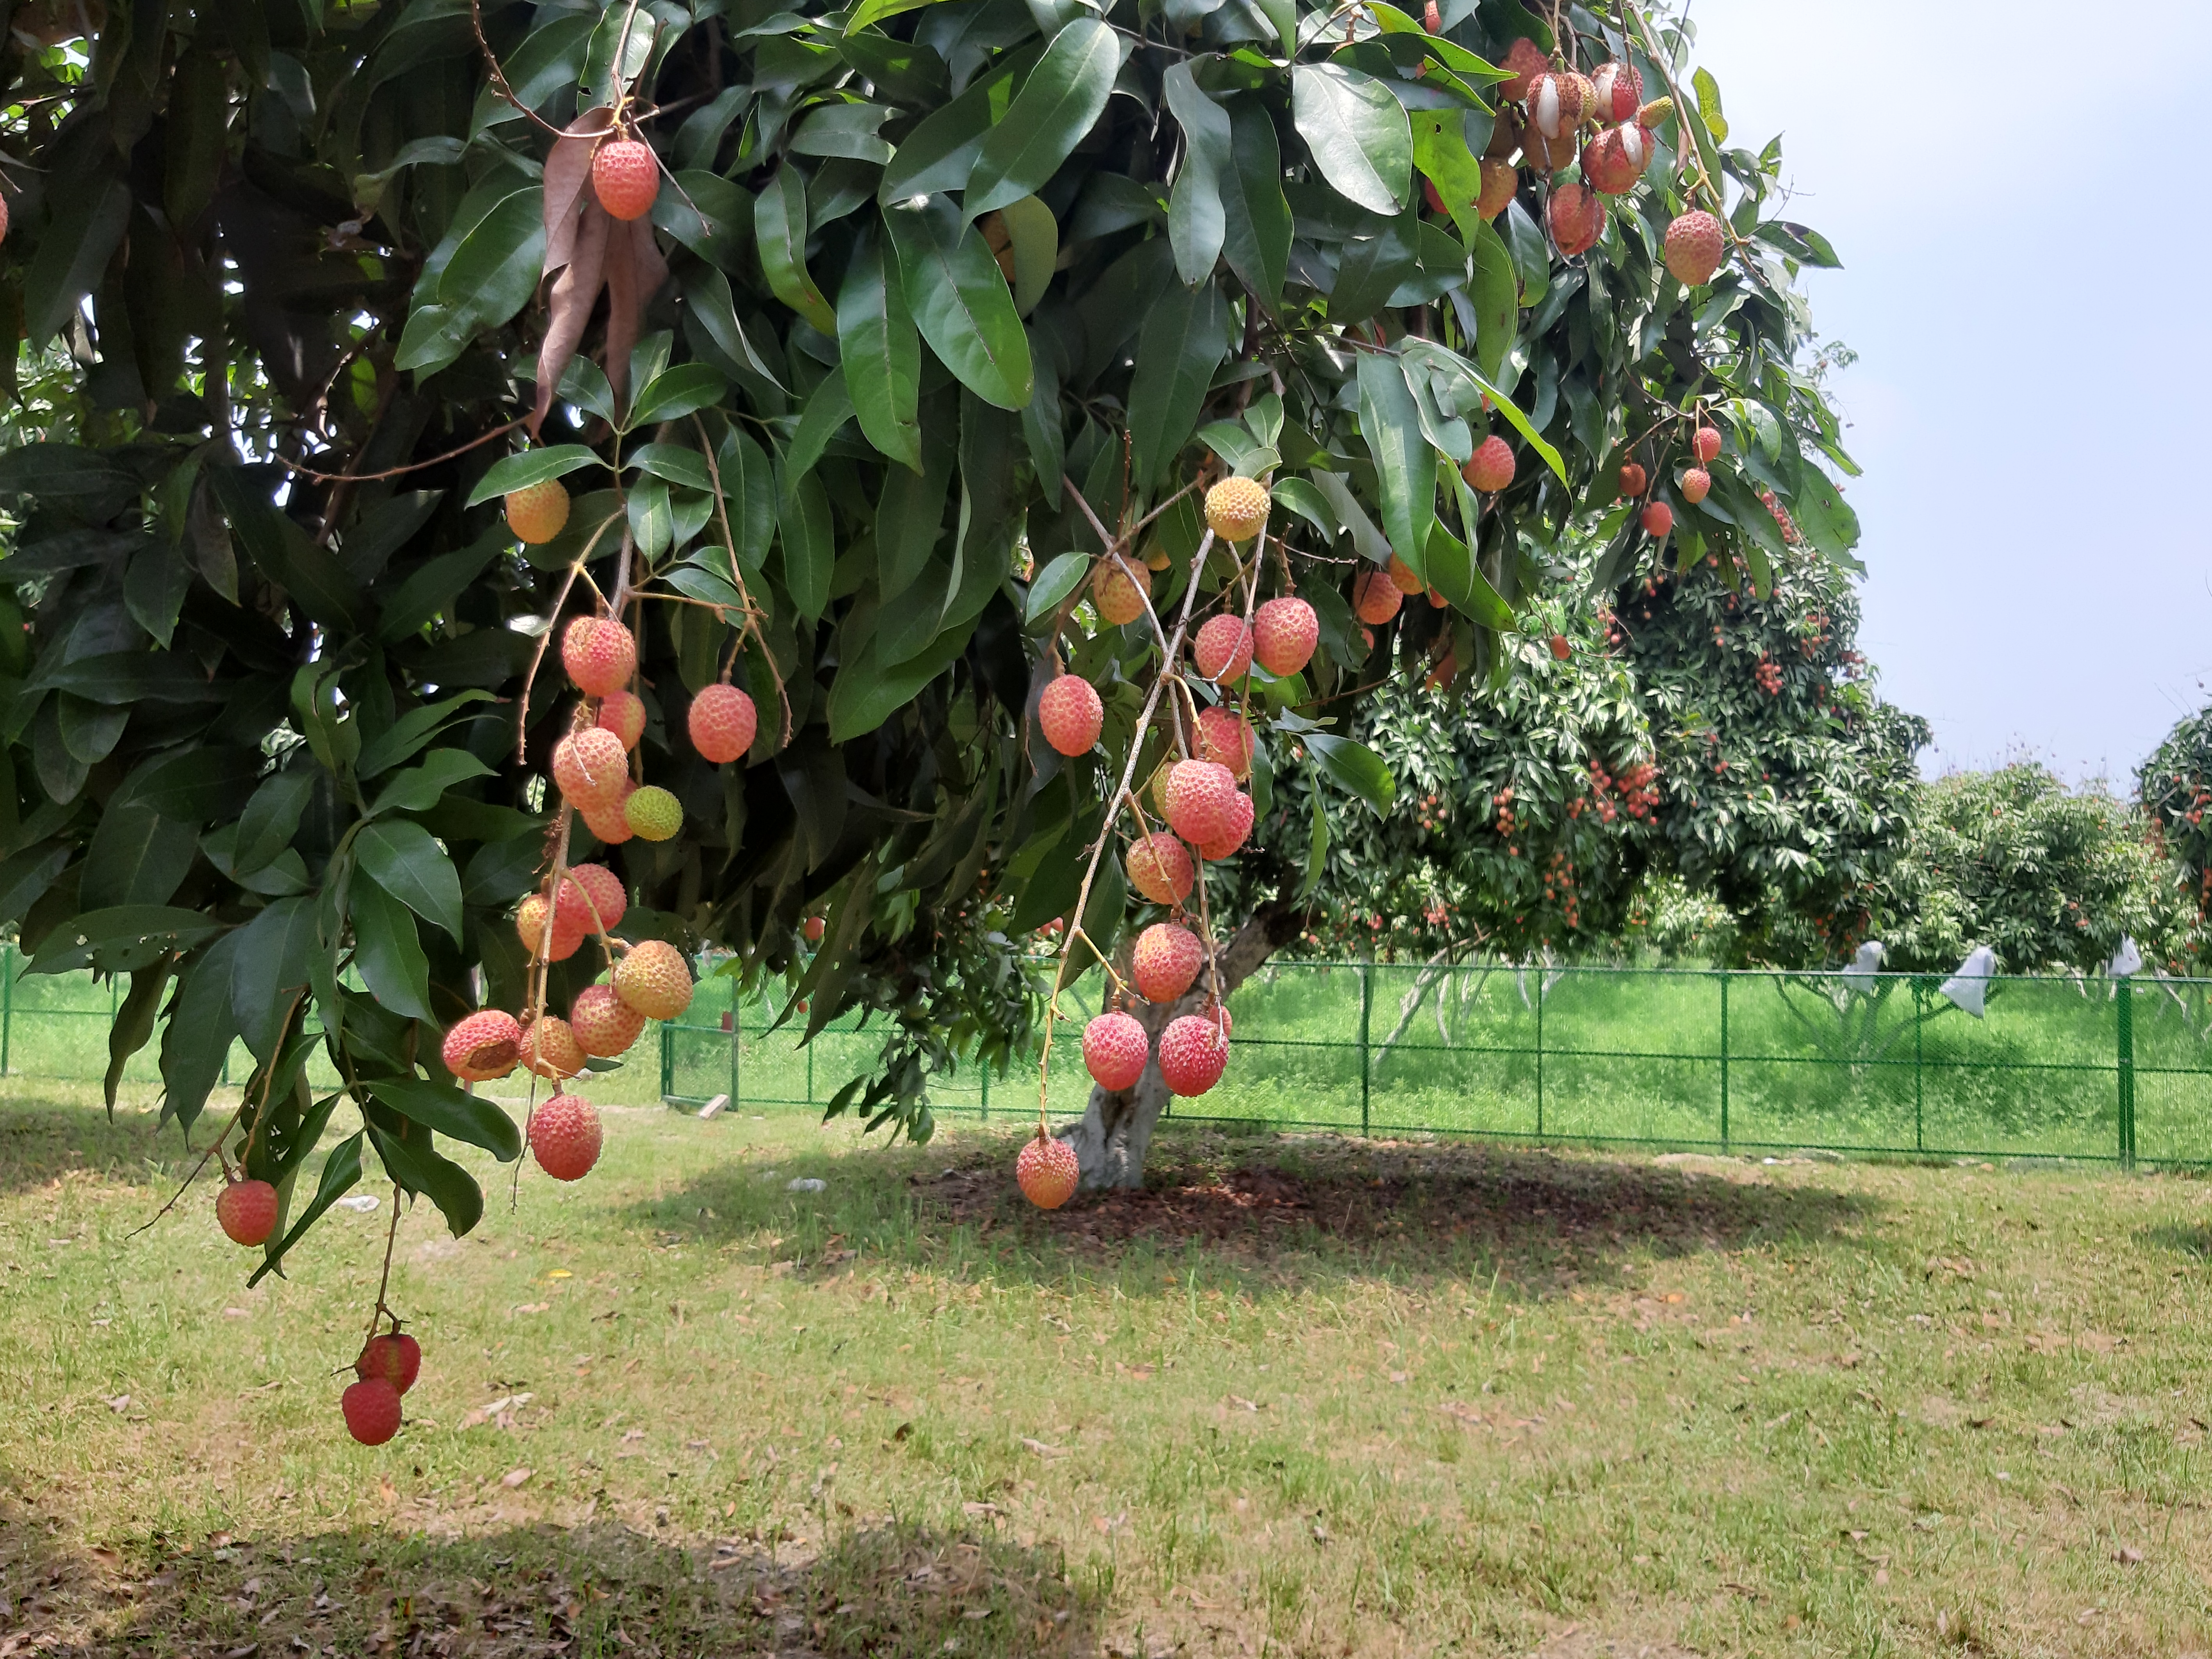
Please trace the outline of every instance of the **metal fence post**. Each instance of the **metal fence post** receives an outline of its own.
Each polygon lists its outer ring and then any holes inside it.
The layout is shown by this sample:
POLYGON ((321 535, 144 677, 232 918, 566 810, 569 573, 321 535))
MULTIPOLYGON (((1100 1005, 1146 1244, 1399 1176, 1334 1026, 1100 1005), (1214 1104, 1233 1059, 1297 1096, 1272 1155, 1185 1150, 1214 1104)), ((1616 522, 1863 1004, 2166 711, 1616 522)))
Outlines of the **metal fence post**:
POLYGON ((1543 1025, 1546 988, 1543 967, 1540 962, 1535 975, 1535 1061, 1536 1136, 1540 1139, 1544 1135, 1545 1122, 1543 1025))
POLYGON ((2118 1125, 2118 1155, 2122 1168, 2133 1169, 2135 1162, 2135 1089, 2130 978, 2123 976, 2118 980, 2116 1002, 2118 1125))
POLYGON ((659 1092, 665 1100, 673 1091, 674 1026, 672 1021, 661 1024, 659 1033, 659 1092))
POLYGON ((1729 996, 1730 979, 1729 972, 1723 969, 1720 975, 1720 1124, 1721 1141, 1725 1152, 1730 1143, 1729 1041, 1729 996))
POLYGON ((15 981, 17 953, 14 945, 10 943, 3 947, 5 954, 0 954, 0 1075, 5 1075, 9 1068, 9 1052, 12 1030, 12 992, 15 981))
POLYGON ((806 1063, 806 1103, 811 1107, 814 1103, 815 1082, 814 1079, 815 1068, 814 1051, 811 1041, 805 1044, 806 1063))
POLYGON ((1914 979, 1913 987, 1915 1010, 1914 1046, 1915 1120, 1915 1152, 1924 1152, 1924 1084, 1923 1035, 1927 1014, 1927 982, 1924 977, 1914 979))
POLYGON ((735 1111, 741 1103, 742 998, 733 981, 731 1010, 731 1037, 729 1063, 729 1103, 731 1110, 735 1111))
POLYGON ((1370 1131, 1370 1024, 1372 1000, 1372 961, 1361 963, 1359 1032, 1358 1042, 1360 1068, 1361 1131, 1364 1137, 1370 1131))
POLYGON ((988 1122, 989 1115, 989 1096, 990 1070, 988 1062, 981 1062, 981 1121, 988 1122))

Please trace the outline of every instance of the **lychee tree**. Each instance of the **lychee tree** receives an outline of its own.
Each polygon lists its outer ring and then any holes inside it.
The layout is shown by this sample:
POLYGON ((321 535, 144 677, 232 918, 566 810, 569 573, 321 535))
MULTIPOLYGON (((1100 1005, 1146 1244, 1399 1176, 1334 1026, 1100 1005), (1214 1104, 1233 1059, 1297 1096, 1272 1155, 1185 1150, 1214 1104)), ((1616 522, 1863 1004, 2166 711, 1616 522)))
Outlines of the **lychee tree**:
MULTIPOLYGON (((127 975, 110 1081, 160 1024, 167 1109, 191 1133, 237 1036, 255 1066, 210 1151, 276 1194, 263 1273, 373 1164, 465 1231, 483 1197, 441 1137, 519 1158, 526 1127, 461 1083, 525 1061, 554 1084, 689 994, 655 945, 724 950, 742 981, 787 976, 814 1029, 856 1007, 883 1017, 880 1064, 837 1103, 926 1135, 931 1077, 1031 1052, 1041 1000, 1014 941, 1060 915, 1070 971, 1175 909, 1131 908, 1121 848, 1146 836, 1156 877, 1192 854, 1138 806, 1158 757, 1195 752, 1209 709, 1244 711, 1254 780, 1311 764, 1327 815, 1388 804, 1390 777, 1343 724, 1383 675, 1496 672, 1559 546, 1596 539, 1613 580, 1650 558, 1732 551, 1761 586, 1782 544, 1757 492, 1769 489, 1825 555, 1847 556, 1837 422, 1797 362, 1808 324, 1796 276, 1826 245, 1772 212, 1775 156, 1739 150, 1680 31, 1632 4, 1536 15, 1509 0, 1389 5, 868 0, 841 10, 643 0, 418 0, 374 8, 204 0, 107 9, 95 40, 48 7, 0 45, 5 317, 27 353, 69 352, 85 408, 0 459, 11 533, 1 898, 36 971, 127 975), (1070 672, 1097 693, 1096 741, 1064 756, 1039 731, 1039 692, 1070 672), (1694 503, 1675 484, 1705 417, 1745 433, 1694 503), (342 1102, 362 1127, 307 1168, 342 1102), (309 1087, 313 1052, 341 1085, 309 1087)), ((1295 892, 1220 917, 1192 884, 1200 976, 1139 1024, 1209 1007, 1297 924, 1295 892)), ((1084 1178, 1134 1179, 1162 1055, 1134 1088, 1094 1096, 1084 1178)), ((1216 853, 1256 803, 1207 772, 1190 786, 1189 824, 1216 853)), ((573 1105, 539 1161, 572 1170, 596 1133, 573 1105)))

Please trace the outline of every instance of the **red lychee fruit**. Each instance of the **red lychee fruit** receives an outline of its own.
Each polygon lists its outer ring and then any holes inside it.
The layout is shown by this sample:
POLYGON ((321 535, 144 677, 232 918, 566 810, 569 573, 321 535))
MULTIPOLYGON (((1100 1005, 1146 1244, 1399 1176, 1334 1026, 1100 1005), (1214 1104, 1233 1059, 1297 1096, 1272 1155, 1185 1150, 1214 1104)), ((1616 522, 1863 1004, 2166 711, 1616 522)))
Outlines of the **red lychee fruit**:
POLYGON ((621 1000, 611 986, 594 984, 579 992, 573 1002, 568 1024, 583 1053, 599 1058, 614 1058, 629 1050, 643 1030, 646 1017, 621 1000))
POLYGON ((1726 248, 1722 223, 1712 213, 1697 209, 1674 218, 1668 226, 1664 239, 1664 263, 1676 279, 1692 288, 1710 283, 1725 261, 1726 248))
POLYGON ((1549 140, 1573 132, 1583 123, 1588 81, 1575 74, 1547 70, 1530 79, 1526 101, 1532 126, 1549 140))
MULTIPOLYGON (((532 894, 522 902, 516 917, 517 935, 533 960, 538 955, 547 907, 543 895, 532 894)), ((556 915, 545 957, 549 961, 564 960, 574 954, 587 936, 584 925, 578 921, 556 915)))
POLYGON ((1076 1152, 1066 1143, 1047 1133, 1041 1123, 1034 1138, 1025 1145, 1017 1161, 1016 1177, 1023 1194, 1038 1207, 1049 1210, 1061 1206, 1073 1195, 1081 1176, 1076 1152))
POLYGON ((447 1033, 441 1047, 441 1058, 447 1071, 464 1082, 493 1081, 510 1074, 518 1062, 520 1028, 512 1014, 493 1008, 470 1014, 454 1024, 447 1033))
POLYGON ((1398 556, 1392 553, 1385 568, 1386 574, 1401 594, 1410 597, 1422 592, 1425 585, 1423 577, 1398 556))
POLYGON ((1166 791, 1165 812, 1170 827, 1182 840, 1201 844, 1219 839, 1233 829, 1235 811, 1231 800, 1238 793, 1233 775, 1226 766, 1202 759, 1177 762, 1170 773, 1166 791))
POLYGON ((627 891, 622 878, 603 865, 584 862, 571 866, 566 871, 556 913, 556 926, 569 925, 583 928, 587 933, 610 931, 619 924, 627 910, 627 891))
POLYGON ((739 760, 750 751, 757 733, 757 713, 750 694, 726 683, 706 686, 691 702, 686 720, 695 750, 706 760, 719 765, 739 760))
POLYGON ((1198 719, 1200 757, 1225 765, 1239 782, 1249 777, 1255 740, 1251 726, 1243 716, 1229 707, 1220 706, 1202 709, 1198 719))
POLYGON ((1646 506, 1641 515, 1641 522, 1646 532, 1655 538, 1662 539, 1670 533, 1673 526, 1673 514, 1667 503, 1656 501, 1646 506))
POLYGON ((1562 634, 1554 634, 1549 640, 1549 647, 1554 659, 1560 661, 1567 661, 1571 653, 1571 646, 1566 636, 1562 634))
POLYGON ((278 1209, 278 1194, 273 1184, 259 1179, 242 1179, 228 1182, 218 1194, 215 1208, 219 1226, 234 1244, 249 1247, 263 1245, 275 1230, 278 1209))
POLYGON ((341 1406, 349 1434, 358 1443, 368 1446, 382 1445, 394 1437, 402 1424, 402 1407, 398 1390, 383 1376, 367 1378, 348 1386, 342 1394, 341 1406))
POLYGON ((559 479, 546 479, 508 493, 503 500, 507 522, 518 540, 526 544, 540 544, 552 541, 564 527, 570 510, 570 497, 559 479))
POLYGON ((1626 499, 1642 495, 1648 482, 1645 470, 1639 463, 1629 462, 1622 465, 1620 471, 1620 495, 1626 499))
POLYGON ((1522 158, 1525 164, 1546 175, 1556 173, 1568 167, 1577 157, 1577 136, 1573 131, 1564 131, 1556 137, 1547 137, 1531 124, 1523 129, 1522 135, 1522 158))
POLYGON ((1602 123, 1626 122, 1636 116, 1641 106, 1643 88, 1640 73, 1630 64, 1616 61, 1600 65, 1591 81, 1597 118, 1602 123))
POLYGON ((1587 252, 1601 238, 1606 224, 1606 208, 1602 198, 1585 185, 1572 182, 1552 192, 1547 215, 1554 243, 1562 257, 1571 258, 1587 252))
POLYGON ((618 690, 606 695, 602 700, 596 723, 600 727, 613 732, 622 742, 625 750, 635 750, 642 735, 646 722, 647 712, 642 700, 631 692, 618 690))
POLYGON ((1482 159, 1503 162, 1508 161, 1522 145, 1523 125, 1516 112, 1510 107, 1499 108, 1493 123, 1492 134, 1482 159))
POLYGON ((1154 831, 1133 843, 1124 861, 1129 884, 1146 897, 1161 905, 1179 903, 1191 892, 1196 872, 1188 849, 1171 835, 1154 831))
POLYGON ((1103 727, 1103 704, 1096 689, 1084 677, 1063 672, 1047 684, 1040 695, 1037 710, 1037 724, 1048 744, 1060 754, 1070 757, 1087 754, 1097 742, 1103 727))
POLYGON ((602 807, 580 810, 580 813, 587 829, 597 840, 610 847, 625 842, 635 836, 627 820, 624 809, 633 787, 626 778, 618 801, 602 807))
MULTIPOLYGON (((1441 34, 1443 25, 1438 0, 1425 0, 1423 14, 1423 26, 1425 32, 1431 35, 1441 34)), ((4 234, 4 226, 0 226, 0 234, 4 234)))
POLYGON ((1461 471, 1469 488, 1482 494, 1494 494, 1509 487, 1516 474, 1516 461, 1512 450, 1503 437, 1492 434, 1476 447, 1461 471))
POLYGON ((1703 467, 1691 467, 1681 474, 1678 483, 1679 490, 1683 499, 1692 504, 1702 502, 1709 492, 1711 482, 1711 476, 1703 467))
POLYGON ((586 1099, 574 1094, 558 1093, 532 1115, 527 1136, 534 1158, 544 1172, 558 1181, 571 1182, 582 1178, 595 1165, 602 1146, 602 1130, 597 1111, 586 1099))
POLYGON ((1723 447, 1722 434, 1717 428, 1701 424, 1692 433, 1692 447, 1700 465, 1709 465, 1720 453, 1723 447))
POLYGON ((1208 862, 1218 862, 1231 856, 1242 847, 1253 825, 1255 810, 1250 796, 1239 792, 1231 797, 1228 804, 1231 822, 1220 835, 1200 846, 1198 849, 1200 859, 1208 862))
POLYGON ((636 1012, 655 1020, 676 1019, 689 1006, 694 990, 689 963, 677 946, 659 939, 644 939, 635 944, 617 964, 613 975, 613 988, 622 1000, 636 1012))
POLYGON ((1157 1003, 1173 1001, 1190 988, 1204 962, 1204 948, 1195 934, 1177 924, 1164 922, 1153 924, 1140 933, 1132 952, 1132 977, 1140 993, 1149 1000, 1157 1003))
POLYGON ((1146 615, 1152 574, 1146 566, 1116 554, 1102 560, 1094 568, 1091 581, 1094 605, 1103 621, 1115 625, 1127 625, 1146 615))
POLYGON ((556 745, 553 757, 554 780, 566 802, 581 811, 599 811, 623 799, 629 780, 627 752, 616 733, 593 726, 562 737, 556 745))
POLYGON ((1433 180, 1425 177, 1422 181, 1425 203, 1431 212, 1439 215, 1449 214, 1449 210, 1437 191, 1433 180))
POLYGON ((1503 99, 1516 102, 1527 99, 1533 81, 1550 70, 1550 61, 1541 48, 1527 37, 1518 37, 1511 43, 1500 66, 1514 72, 1512 78, 1498 84, 1496 90, 1503 99))
POLYGON ((592 175, 594 191, 601 206, 614 218, 625 221, 641 219, 650 212, 657 195, 659 175, 657 160, 649 146, 635 140, 617 139, 602 144, 592 157, 592 175))
POLYGON ((1518 171, 1504 160, 1484 159, 1480 167, 1480 187, 1475 204, 1477 214, 1485 220, 1495 220, 1513 200, 1518 187, 1518 171))
POLYGON ((1158 1065, 1163 1079, 1173 1094, 1187 1098, 1205 1094, 1218 1081, 1224 1070, 1229 1048, 1214 1018, 1199 1015, 1187 1015, 1171 1021, 1162 1034, 1158 1048, 1158 1065))
POLYGON ((378 1334, 369 1339, 356 1361, 356 1376, 363 1381, 381 1377, 403 1396, 415 1383, 421 1368, 422 1351, 418 1342, 412 1335, 395 1331, 378 1334))
POLYGON ((548 1015, 535 1018, 524 1027, 520 1049, 523 1066, 540 1077, 556 1081, 575 1076, 586 1067, 586 1056, 567 1021, 548 1015))
POLYGON ((826 919, 818 915, 805 917, 802 928, 804 936, 810 944, 818 944, 826 933, 826 919))
POLYGON ((1648 166, 1656 146, 1653 135, 1646 129, 1632 123, 1607 128, 1585 144, 1581 155, 1584 179, 1602 193, 1621 195, 1633 189, 1648 166))
POLYGON ((612 618, 585 616, 573 618, 564 631, 561 645, 563 666, 574 683, 588 696, 603 696, 623 689, 636 671, 637 653, 635 637, 626 625, 612 618))
POLYGON ((1110 1091, 1118 1092, 1135 1085, 1149 1060, 1149 1042, 1143 1027, 1133 1016, 1120 1011, 1108 1011, 1091 1019, 1085 1026, 1082 1043, 1085 1066, 1096 1083, 1110 1091))
POLYGON ((1449 599, 1438 590, 1431 588, 1425 592, 1424 597, 1432 609, 1444 609, 1449 603, 1449 599))
POLYGON ((1386 571, 1368 568, 1354 579, 1353 602, 1355 613, 1362 622, 1378 626, 1386 623, 1397 614, 1405 596, 1386 571))
POLYGON ((1193 644, 1194 661, 1201 677, 1215 684, 1231 683, 1244 677, 1252 664, 1254 646, 1252 629, 1240 617, 1218 614, 1208 619, 1198 631, 1193 644))
POLYGON ((1255 660, 1272 675, 1281 677, 1300 672, 1311 659, 1318 641, 1318 618, 1310 604, 1293 596, 1269 599, 1258 607, 1254 622, 1254 646, 1255 660))

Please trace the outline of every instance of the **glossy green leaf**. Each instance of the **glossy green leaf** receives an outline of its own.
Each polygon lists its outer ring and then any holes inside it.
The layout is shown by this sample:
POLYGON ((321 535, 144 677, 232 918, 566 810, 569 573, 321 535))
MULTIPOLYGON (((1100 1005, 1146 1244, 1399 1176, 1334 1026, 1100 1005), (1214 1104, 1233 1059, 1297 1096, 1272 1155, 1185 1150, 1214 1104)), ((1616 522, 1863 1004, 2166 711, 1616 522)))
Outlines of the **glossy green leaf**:
POLYGON ((1283 189, 1283 171, 1275 126, 1263 105, 1255 98, 1239 98, 1231 104, 1232 168, 1218 179, 1224 210, 1224 252, 1233 272, 1272 310, 1279 310, 1293 233, 1293 217, 1283 189))
POLYGON ((401 902, 364 875, 357 873, 347 893, 355 945, 352 963, 377 1003, 396 1013, 428 1022, 434 1018, 429 1001, 428 960, 419 939, 415 915, 401 902))
POLYGON ((1170 199, 1169 229, 1179 276, 1187 287, 1208 279, 1221 252, 1226 231, 1221 182, 1236 173, 1230 116, 1196 85, 1190 60, 1171 65, 1162 78, 1167 103, 1183 131, 1185 145, 1182 163, 1170 199))
POLYGON ((701 453, 677 443, 655 441, 641 445, 624 455, 624 465, 683 488, 704 492, 713 489, 713 477, 701 453))
POLYGON ((1294 124, 1324 178, 1343 198, 1372 212, 1395 216, 1411 199, 1412 141, 1406 109, 1385 85, 1361 71, 1333 63, 1298 65, 1292 70, 1294 124))
POLYGON ((367 1131, 389 1176, 404 1189, 428 1197, 444 1218, 453 1237, 465 1237, 481 1220, 483 1204, 483 1194, 473 1176, 431 1147, 428 1133, 405 1138, 392 1133, 372 1121, 367 1131))
POLYGON ((1103 112, 1121 64, 1121 42, 1110 25, 1087 15, 1062 27, 1024 82, 1004 117, 985 137, 966 184, 965 214, 972 219, 1042 189, 1103 112))
POLYGON ((811 393, 784 459, 787 476, 793 478, 811 471, 838 432, 854 417, 854 410, 843 368, 833 368, 811 393))
POLYGON ((1340 787, 1365 802, 1378 817, 1388 816, 1395 798, 1395 780, 1387 766, 1373 750, 1354 740, 1316 732, 1304 734, 1303 740, 1325 775, 1340 787))
POLYGON ((1135 478, 1146 487, 1158 479, 1192 436, 1213 374, 1228 352, 1227 308, 1218 287, 1210 283, 1194 290, 1175 287, 1152 307, 1141 329, 1129 397, 1129 418, 1135 478))
POLYGON ((360 754, 355 769, 360 779, 370 779, 408 759, 428 744, 439 732, 458 720, 474 718, 467 712, 473 705, 492 700, 491 693, 480 690, 465 690, 412 710, 398 717, 389 729, 366 744, 360 754))
POLYGON ((780 495, 769 455, 751 436, 732 425, 717 448, 717 469, 739 562, 750 569, 758 570, 765 564, 776 528, 780 495))
POLYGON ((708 364, 694 362, 674 365, 656 375, 635 396, 623 429, 639 430, 665 422, 675 421, 720 402, 727 392, 727 386, 720 373, 708 364))
POLYGON ((370 1091, 380 1103, 422 1127, 490 1152, 501 1162, 511 1162, 520 1156, 523 1145, 521 1132, 509 1114, 495 1102, 465 1092, 450 1084, 410 1078, 386 1078, 370 1083, 370 1091))
POLYGON ((1088 574, 1092 562, 1088 555, 1072 551, 1060 555, 1040 570, 1028 589, 1024 620, 1032 626, 1052 614, 1078 588, 1088 574))
POLYGON ((1729 135, 1729 128, 1723 112, 1721 95, 1717 81, 1709 70, 1700 67, 1694 73, 1692 79, 1696 95, 1699 116, 1706 131, 1715 143, 1725 143, 1729 135))
POLYGON ((1398 357, 1380 352, 1362 352, 1357 366, 1360 428, 1375 464, 1380 485, 1383 531, 1394 551, 1419 571, 1422 568, 1434 519, 1437 455, 1422 431, 1419 414, 1398 357))
POLYGON ((902 281, 894 267, 887 275, 884 245, 875 234, 866 234, 855 248, 837 297, 837 331, 844 382, 864 435, 883 453, 918 472, 921 466, 918 404, 921 359, 920 337, 908 309, 902 281))
POLYGON ((52 338, 99 283, 124 235, 132 207, 130 188, 119 179, 94 179, 57 195, 53 218, 38 244, 24 280, 22 321, 24 342, 35 352, 52 338))
POLYGON ((1323 792, 1316 787, 1310 791, 1309 846, 1304 872, 1297 895, 1300 899, 1310 897, 1316 891, 1326 872, 1327 856, 1330 842, 1330 830, 1323 804, 1323 792))
POLYGON ((491 769, 466 750, 447 748, 431 750, 417 766, 393 774, 370 803, 368 816, 373 818, 392 811, 426 811, 438 804, 447 790, 471 778, 493 775, 491 769))
POLYGON ((787 163, 781 167, 755 200, 755 234, 763 270, 773 293, 823 334, 836 335, 836 316, 806 270, 804 256, 808 225, 805 179, 795 167, 787 163))
POLYGON ((447 854, 422 826, 400 818, 368 823, 357 835, 353 846, 358 864, 387 892, 459 941, 463 934, 459 879, 447 854))
POLYGON ((250 1290, 269 1273, 277 1270, 285 1255, 325 1212, 359 1182, 362 1173, 361 1151, 364 1132, 357 1132, 334 1146, 327 1155, 315 1194, 279 1241, 267 1249, 264 1259, 246 1282, 250 1290))
POLYGON ((502 457, 489 467, 470 493, 465 504, 471 507, 550 479, 560 478, 586 466, 604 464, 595 452, 582 444, 562 444, 528 449, 502 457))
POLYGON ((778 518, 783 556, 783 585, 796 611, 810 622, 817 620, 827 608, 836 554, 833 517, 827 491, 817 475, 811 470, 789 481, 780 502, 778 518))
POLYGON ((940 196, 921 209, 904 208, 887 214, 910 313, 922 337, 960 381, 980 398, 1002 409, 1019 410, 1028 403, 1034 387, 1028 340, 1006 283, 982 237, 952 204, 940 196))
POLYGON ((257 1057, 265 1061, 274 1054, 289 1010, 308 990, 313 956, 325 948, 318 939, 314 902, 305 896, 273 902, 240 931, 233 958, 231 1002, 240 1033, 257 1057))
POLYGON ((897 112, 886 105, 866 102, 836 102, 817 106, 802 119, 788 143, 792 153, 826 157, 841 157, 880 164, 890 162, 896 152, 894 146, 879 136, 878 130, 897 112))

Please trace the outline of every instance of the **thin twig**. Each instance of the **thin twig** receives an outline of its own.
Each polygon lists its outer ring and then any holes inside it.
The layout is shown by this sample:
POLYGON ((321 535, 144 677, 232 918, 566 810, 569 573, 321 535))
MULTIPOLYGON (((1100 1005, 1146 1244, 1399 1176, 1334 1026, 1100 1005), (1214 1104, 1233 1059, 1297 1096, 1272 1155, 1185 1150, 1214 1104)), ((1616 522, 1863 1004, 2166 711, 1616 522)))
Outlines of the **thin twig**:
POLYGON ((398 1322, 387 1307, 386 1296, 400 1212, 401 1188, 395 1179, 393 1185, 391 1216, 387 1230, 387 1238, 380 1279, 368 1327, 368 1340, 374 1340, 380 1316, 392 1318, 394 1331, 398 1328, 398 1322))
POLYGON ((471 0, 471 18, 475 38, 487 64, 490 84, 501 99, 541 128, 558 138, 566 135, 521 101, 513 90, 498 60, 491 49, 483 29, 480 0, 471 0))
POLYGON ((325 473, 273 456, 270 459, 289 473, 319 483, 351 483, 386 480, 435 466, 479 447, 525 424, 523 416, 505 424, 491 429, 465 443, 434 457, 372 473, 325 473))

